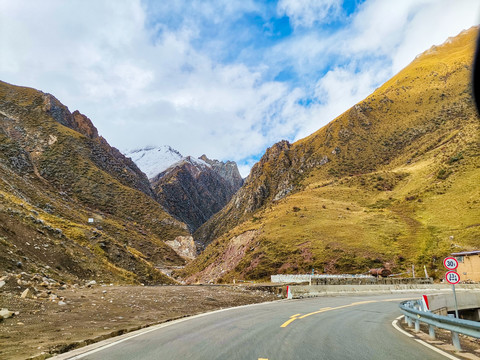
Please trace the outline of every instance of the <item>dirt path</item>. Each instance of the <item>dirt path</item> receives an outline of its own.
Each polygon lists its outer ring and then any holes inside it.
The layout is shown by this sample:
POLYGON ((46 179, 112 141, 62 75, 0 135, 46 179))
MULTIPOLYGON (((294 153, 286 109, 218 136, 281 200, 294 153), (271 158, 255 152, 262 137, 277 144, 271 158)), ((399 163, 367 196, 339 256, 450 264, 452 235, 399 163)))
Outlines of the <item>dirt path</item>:
POLYGON ((0 308, 6 308, 19 314, 0 322, 0 358, 5 360, 25 359, 29 358, 40 359, 116 335, 151 325, 182 317, 228 307, 279 299, 276 295, 258 290, 249 290, 240 286, 167 286, 149 287, 137 286, 103 286, 95 285, 91 287, 58 289, 47 299, 21 298, 19 292, 0 291, 0 308))

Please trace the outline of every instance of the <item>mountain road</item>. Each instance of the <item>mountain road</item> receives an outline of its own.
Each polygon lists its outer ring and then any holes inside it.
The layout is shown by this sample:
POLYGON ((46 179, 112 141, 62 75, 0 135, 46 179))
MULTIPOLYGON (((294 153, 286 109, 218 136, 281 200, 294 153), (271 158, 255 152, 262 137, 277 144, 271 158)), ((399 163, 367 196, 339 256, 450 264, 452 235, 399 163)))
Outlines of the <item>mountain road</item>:
POLYGON ((62 359, 111 360, 207 359, 271 360, 286 359, 356 359, 445 359, 443 356, 407 337, 392 326, 392 321, 401 314, 397 306, 402 299, 419 298, 418 294, 383 294, 381 295, 324 297, 272 302, 222 310, 215 312, 161 325, 154 329, 148 329, 143 333, 117 340, 113 339, 108 345, 80 354, 63 354, 62 359))

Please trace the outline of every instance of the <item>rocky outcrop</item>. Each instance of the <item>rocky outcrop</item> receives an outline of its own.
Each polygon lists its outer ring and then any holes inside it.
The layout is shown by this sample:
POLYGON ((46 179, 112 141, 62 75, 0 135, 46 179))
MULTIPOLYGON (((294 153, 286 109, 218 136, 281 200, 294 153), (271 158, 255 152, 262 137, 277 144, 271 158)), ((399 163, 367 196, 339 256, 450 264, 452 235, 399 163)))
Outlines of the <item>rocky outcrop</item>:
POLYGON ((253 242, 258 235, 258 231, 248 231, 232 238, 220 257, 216 258, 215 261, 208 265, 206 268, 192 276, 189 277, 184 280, 188 283, 195 283, 199 282, 204 283, 211 283, 215 282, 224 275, 235 268, 242 260, 245 255, 251 248, 253 242))
POLYGON ((234 162, 222 163, 216 160, 210 160, 204 156, 201 160, 190 157, 186 157, 155 177, 151 181, 157 199, 170 214, 187 224, 190 231, 194 231, 225 206, 241 185, 241 178, 234 162))
POLYGON ((223 162, 216 160, 211 160, 204 154, 199 158, 204 161, 211 166, 214 171, 230 184, 233 194, 243 185, 243 179, 240 174, 236 163, 232 161, 223 162))
POLYGON ((177 236, 174 240, 165 242, 170 246, 175 252, 183 258, 190 260, 194 259, 197 255, 197 251, 194 240, 192 236, 177 236))
POLYGON ((90 147, 92 155, 91 159, 99 166, 113 176, 119 179, 123 184, 137 189, 152 197, 153 193, 148 180, 145 175, 130 158, 125 157, 118 149, 109 145, 107 141, 101 136, 99 136, 97 129, 89 118, 81 113, 77 110, 71 113, 68 108, 52 95, 41 93, 43 97, 43 110, 54 119, 61 124, 80 133, 93 141, 85 144, 90 147))

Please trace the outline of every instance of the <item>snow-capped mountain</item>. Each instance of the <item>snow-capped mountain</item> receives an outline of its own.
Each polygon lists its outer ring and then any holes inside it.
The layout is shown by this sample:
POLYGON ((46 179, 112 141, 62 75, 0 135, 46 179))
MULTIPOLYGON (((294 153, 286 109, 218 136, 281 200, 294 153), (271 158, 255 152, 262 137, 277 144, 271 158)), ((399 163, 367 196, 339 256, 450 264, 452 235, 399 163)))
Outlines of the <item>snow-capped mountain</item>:
POLYGON ((237 167, 236 163, 232 161, 223 162, 216 160, 210 160, 205 154, 198 158, 190 156, 183 157, 177 150, 165 145, 163 146, 152 146, 127 152, 125 156, 130 157, 135 163, 148 177, 156 200, 174 217, 184 222, 192 233, 225 205, 242 185, 243 181, 237 167))
POLYGON ((161 146, 148 146, 142 149, 136 149, 125 153, 125 156, 130 157, 135 163, 147 176, 150 179, 169 168, 174 164, 184 159, 184 157, 176 150, 166 145, 161 146))

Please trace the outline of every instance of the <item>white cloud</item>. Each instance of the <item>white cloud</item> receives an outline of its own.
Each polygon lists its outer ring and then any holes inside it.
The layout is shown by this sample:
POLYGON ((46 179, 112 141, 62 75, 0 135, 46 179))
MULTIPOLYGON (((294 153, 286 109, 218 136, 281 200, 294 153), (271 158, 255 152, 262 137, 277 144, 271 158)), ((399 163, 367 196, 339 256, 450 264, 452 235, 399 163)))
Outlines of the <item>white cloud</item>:
POLYGON ((194 2, 168 1, 144 3, 139 0, 130 2, 57 0, 42 2, 0 0, 0 79, 14 84, 30 86, 53 94, 73 110, 78 109, 89 117, 111 144, 122 149, 140 147, 147 144, 170 145, 182 153, 197 156, 205 153, 210 157, 240 161, 243 175, 263 150, 282 138, 297 139, 315 131, 363 98, 414 58, 417 54, 476 23, 480 8, 479 1, 457 0, 454 6, 447 0, 406 0, 398 1, 368 0, 337 30, 324 30, 321 24, 340 19, 340 1, 280 0, 272 13, 289 16, 294 28, 293 34, 266 45, 254 38, 247 27, 230 29, 231 23, 247 13, 268 23, 270 18, 263 2, 226 0, 194 2), (276 74, 286 68, 291 69, 294 78, 280 82, 272 80, 276 74), (249 63, 243 63, 232 55, 228 63, 219 60, 236 51, 249 63), (253 43, 236 50, 237 41, 251 38, 253 43))
MULTIPOLYGON (((198 52, 191 46, 192 32, 188 27, 170 31, 166 28, 155 42, 149 30, 144 27, 145 15, 139 3, 119 3, 109 7, 110 2, 96 2, 96 7, 86 9, 81 2, 69 3, 68 10, 62 1, 52 2, 32 10, 39 16, 36 21, 20 5, 7 9, 10 16, 0 19, 11 41, 2 42, 2 58, 1 75, 4 80, 35 87, 52 93, 73 109, 77 108, 88 115, 112 144, 121 148, 130 148, 149 143, 171 144, 183 153, 197 155, 205 153, 212 157, 240 160, 262 150, 271 143, 289 135, 280 119, 274 115, 283 105, 287 87, 280 83, 259 81, 260 75, 241 64, 224 65, 213 62, 207 55, 198 52), (260 122, 262 118, 268 119, 266 123, 260 122), (73 18, 66 13, 77 14, 73 18), (6 66, 3 62, 17 66, 6 66), (21 69, 32 69, 22 73, 21 69), (20 37, 14 35, 23 32, 20 37)), ((230 14, 237 8, 225 2, 225 13, 230 14)), ((210 16, 213 9, 205 6, 200 11, 210 16)))
POLYGON ((300 139, 316 131, 347 110, 354 104, 358 103, 372 93, 378 85, 386 76, 386 72, 381 63, 375 63, 366 68, 361 71, 356 71, 357 66, 351 65, 347 67, 341 67, 330 70, 327 74, 318 81, 315 87, 315 98, 321 102, 313 103, 309 108, 303 108, 301 115, 302 122, 299 130, 296 136, 296 140, 300 139))
POLYGON ((278 2, 277 9, 278 13, 282 15, 284 14, 288 16, 292 24, 296 27, 302 26, 305 27, 310 27, 316 23, 329 23, 336 19, 342 13, 342 0, 281 0, 278 2))
POLYGON ((440 45, 450 37, 455 36, 463 30, 467 29, 480 22, 480 2, 476 0, 465 0, 455 1, 454 5, 448 0, 428 1, 414 13, 404 30, 404 37, 394 53, 392 57, 392 68, 394 73, 398 72, 412 61, 419 54, 428 49, 433 45, 440 45))
POLYGON ((453 4, 448 0, 408 0, 396 1, 372 0, 364 3, 354 19, 351 27, 342 34, 343 53, 352 56, 358 56, 363 53, 375 56, 382 56, 388 58, 392 61, 392 75, 396 73, 411 62, 416 56, 435 44, 442 44, 448 37, 456 35, 462 30, 478 24, 480 13, 480 3, 476 0, 458 0, 453 4))

